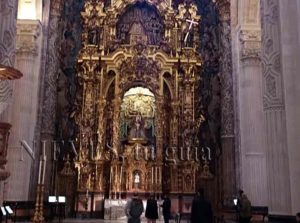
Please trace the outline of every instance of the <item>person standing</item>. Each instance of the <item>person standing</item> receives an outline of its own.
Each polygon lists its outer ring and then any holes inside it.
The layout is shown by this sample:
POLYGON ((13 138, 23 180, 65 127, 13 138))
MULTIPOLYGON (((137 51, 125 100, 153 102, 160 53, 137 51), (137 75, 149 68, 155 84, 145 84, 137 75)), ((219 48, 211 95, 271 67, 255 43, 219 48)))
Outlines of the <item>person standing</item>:
POLYGON ((147 222, 150 223, 156 223, 156 221, 158 218, 158 210, 157 201, 156 201, 154 196, 152 193, 147 201, 146 209, 145 214, 146 219, 147 217, 147 222))
POLYGON ((171 213, 171 202, 170 198, 166 195, 164 195, 163 198, 163 204, 161 205, 163 214, 164 220, 165 223, 169 223, 169 221, 171 213))
POLYGON ((239 223, 249 223, 252 217, 251 210, 251 203, 246 194, 244 194, 243 190, 240 190, 239 192, 239 196, 240 196, 238 205, 239 207, 239 223))
POLYGON ((191 218, 191 223, 212 223, 213 221, 213 215, 212 208, 210 202, 205 199, 204 196, 204 192, 201 188, 194 198, 192 203, 191 218))
POLYGON ((143 203, 141 199, 137 196, 139 195, 135 193, 132 199, 128 201, 125 207, 125 213, 128 219, 128 223, 141 223, 141 219, 140 218, 142 214, 144 211, 143 203))

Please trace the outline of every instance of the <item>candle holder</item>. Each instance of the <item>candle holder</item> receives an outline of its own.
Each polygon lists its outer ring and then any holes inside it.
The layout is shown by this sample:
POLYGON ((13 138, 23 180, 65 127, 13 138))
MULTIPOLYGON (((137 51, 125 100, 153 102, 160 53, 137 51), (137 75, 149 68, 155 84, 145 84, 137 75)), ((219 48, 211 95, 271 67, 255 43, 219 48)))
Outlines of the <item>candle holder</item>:
POLYGON ((32 222, 33 221, 35 223, 40 223, 44 222, 43 209, 43 202, 44 186, 43 184, 38 184, 37 188, 36 201, 35 206, 35 210, 33 218, 32 222))
POLYGON ((43 210, 44 206, 43 207, 44 193, 44 184, 45 180, 46 162, 45 147, 43 144, 43 152, 41 156, 40 155, 39 166, 39 171, 37 187, 36 200, 35 206, 35 210, 33 220, 34 223, 39 223, 44 222, 43 210))

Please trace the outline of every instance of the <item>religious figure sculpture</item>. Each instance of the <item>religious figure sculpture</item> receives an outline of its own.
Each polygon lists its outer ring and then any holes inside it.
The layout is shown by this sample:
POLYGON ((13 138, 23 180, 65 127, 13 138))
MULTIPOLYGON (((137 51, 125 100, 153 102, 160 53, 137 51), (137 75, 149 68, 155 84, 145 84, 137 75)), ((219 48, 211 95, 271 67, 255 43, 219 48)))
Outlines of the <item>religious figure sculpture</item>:
POLYGON ((147 138, 145 136, 145 132, 143 120, 142 116, 139 112, 134 119, 134 124, 131 129, 129 135, 130 139, 143 139, 147 138))
POLYGON ((95 45, 99 44, 99 31, 94 29, 93 29, 89 31, 88 34, 88 44, 95 45))
POLYGON ((136 173, 135 176, 134 183, 139 184, 140 182, 140 177, 138 173, 136 173))
POLYGON ((135 189, 139 189, 140 187, 140 182, 141 184, 140 178, 140 174, 137 172, 135 172, 134 177, 134 187, 135 189))

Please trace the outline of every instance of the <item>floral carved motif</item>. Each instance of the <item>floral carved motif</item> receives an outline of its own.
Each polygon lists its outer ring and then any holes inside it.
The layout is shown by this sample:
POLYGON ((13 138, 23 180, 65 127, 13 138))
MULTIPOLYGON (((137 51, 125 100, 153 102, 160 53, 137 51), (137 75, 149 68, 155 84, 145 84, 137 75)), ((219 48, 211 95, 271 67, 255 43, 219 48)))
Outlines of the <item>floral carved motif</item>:
POLYGON ((284 103, 282 85, 282 78, 281 51, 280 41, 277 41, 280 34, 278 0, 273 1, 264 1, 260 4, 264 10, 262 16, 263 23, 262 28, 262 46, 263 44, 262 52, 263 78, 264 76, 263 83, 264 99, 263 101, 265 110, 274 109, 278 109, 280 110, 284 108, 284 103))

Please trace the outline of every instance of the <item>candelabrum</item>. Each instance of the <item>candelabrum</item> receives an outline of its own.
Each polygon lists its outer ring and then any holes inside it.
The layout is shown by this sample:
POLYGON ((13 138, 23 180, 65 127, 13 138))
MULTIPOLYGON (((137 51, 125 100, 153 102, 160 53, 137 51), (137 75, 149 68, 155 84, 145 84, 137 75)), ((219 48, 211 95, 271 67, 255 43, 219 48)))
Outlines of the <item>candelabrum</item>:
POLYGON ((40 223, 44 222, 43 206, 44 196, 44 188, 46 165, 45 145, 45 144, 43 144, 43 152, 41 156, 40 155, 39 170, 38 180, 36 196, 35 210, 33 220, 34 223, 40 223))
POLYGON ((44 222, 43 207, 43 202, 44 188, 44 184, 38 184, 37 186, 36 201, 35 206, 35 210, 33 220, 34 223, 39 223, 44 222))

